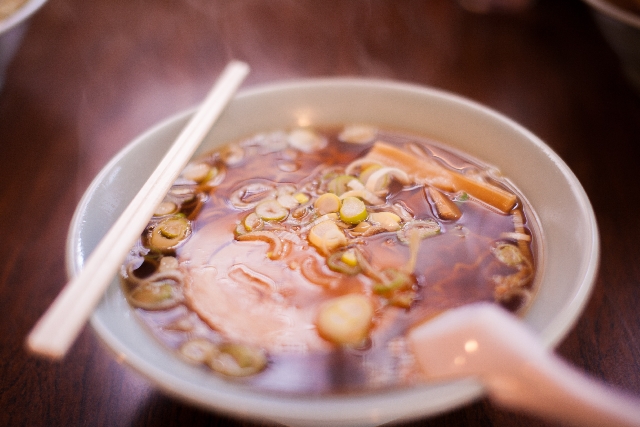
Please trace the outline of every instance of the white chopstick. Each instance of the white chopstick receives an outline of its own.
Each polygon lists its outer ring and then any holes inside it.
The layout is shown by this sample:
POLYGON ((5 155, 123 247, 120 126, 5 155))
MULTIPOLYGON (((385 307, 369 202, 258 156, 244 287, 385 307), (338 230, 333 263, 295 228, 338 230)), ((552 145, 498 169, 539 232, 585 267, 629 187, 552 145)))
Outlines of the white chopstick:
POLYGON ((32 353, 56 359, 64 356, 99 301, 132 247, 143 231, 157 206, 163 199, 173 183, 189 161, 200 144, 246 77, 249 71, 248 65, 238 61, 232 61, 226 67, 201 106, 188 123, 141 189, 90 255, 81 272, 67 284, 27 337, 27 347, 32 353))

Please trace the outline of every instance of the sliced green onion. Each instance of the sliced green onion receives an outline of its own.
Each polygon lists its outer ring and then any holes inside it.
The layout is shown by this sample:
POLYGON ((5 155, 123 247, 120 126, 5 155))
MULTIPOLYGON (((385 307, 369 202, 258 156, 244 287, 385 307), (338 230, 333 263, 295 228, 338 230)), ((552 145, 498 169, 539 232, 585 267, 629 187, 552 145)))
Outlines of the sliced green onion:
POLYGON ((197 163, 193 164, 190 164, 183 170, 182 175, 185 179, 199 183, 203 182, 208 179, 209 175, 211 174, 212 166, 206 163, 197 163))
POLYGON ((358 258, 355 252, 355 249, 347 249, 347 250, 343 252, 341 257, 341 261, 350 266, 354 267, 358 265, 358 258))
POLYGON ((384 212, 374 212, 369 215, 369 221, 379 225, 388 231, 397 231, 401 228, 400 224, 402 219, 397 215, 395 213, 383 211, 384 212))
POLYGON ((349 251, 342 251, 336 252, 330 255, 327 259, 327 266, 332 270, 341 273, 349 275, 355 275, 361 272, 361 269, 357 262, 355 254, 351 253, 352 256, 346 255, 349 251))
POLYGON ((310 243, 319 249, 322 253, 326 254, 330 253, 337 248, 347 244, 347 239, 343 232, 333 220, 325 220, 315 225, 310 229, 308 237, 310 243))
POLYGON ((388 300, 389 304, 397 307, 404 308, 408 309, 416 298, 417 294, 415 290, 411 289, 399 291, 393 293, 391 297, 388 300))
POLYGON ((309 200, 309 196, 304 193, 300 192, 298 192, 293 195, 293 196, 297 201, 300 204, 304 204, 308 202, 309 200))
POLYGON ((255 374, 266 368, 268 361, 266 353, 261 349, 238 343, 226 343, 218 346, 217 351, 209 358, 205 362, 213 370, 222 374, 235 377, 242 377, 255 374))
POLYGON ((291 194, 281 194, 283 195, 278 195, 276 199, 278 203, 282 206, 287 209, 294 209, 300 204, 296 198, 291 194))
POLYGON ((384 281, 374 284, 373 289, 374 293, 382 295, 389 294, 396 291, 410 289, 413 284, 414 280, 411 275, 401 270, 393 268, 383 270, 382 274, 384 281))
POLYGON ((160 272, 164 272, 176 270, 179 268, 179 263, 178 259, 172 256, 165 256, 160 259, 160 261, 158 267, 158 271, 160 272))
POLYGON ((361 199, 354 197, 347 197, 342 200, 342 204, 339 211, 340 219, 344 222, 350 224, 357 224, 367 219, 368 213, 366 207, 364 203, 361 199))
POLYGON ((374 308, 373 304, 369 298, 360 294, 348 294, 328 301, 321 306, 318 316, 316 324, 319 334, 325 339, 331 342, 339 345, 356 346, 363 344, 367 337, 372 324, 374 312, 374 308))
POLYGON ((460 192, 462 193, 458 193, 454 198, 454 201, 463 202, 468 200, 469 199, 469 195, 465 192, 460 192))
POLYGON ((175 213, 179 210, 177 204, 171 201, 162 201, 156 208, 153 215, 156 216, 163 216, 175 213))
POLYGON ((220 153, 221 158, 223 162, 227 165, 232 166, 238 165, 245 157, 245 150, 240 146, 236 144, 232 144, 227 146, 225 150, 220 153))
POLYGON ((404 185, 411 184, 411 178, 401 169, 393 167, 382 167, 371 174, 366 181, 365 185, 368 190, 374 193, 381 191, 386 191, 387 188, 391 181, 391 176, 404 185))
POLYGON ((289 214, 289 210, 284 207, 274 199, 270 199, 261 202, 256 205, 255 212, 257 216, 266 221, 280 221, 286 218, 289 214))
MULTIPOLYGON (((367 181, 372 174, 383 167, 379 164, 371 164, 363 168, 359 175, 359 180, 365 185, 367 181)), ((384 186, 388 185, 387 181, 384 186)))
POLYGON ((514 245, 506 243, 500 243, 492 249, 493 253, 499 261, 508 266, 514 267, 523 263, 525 259, 518 247, 514 245))
POLYGON ((400 241, 406 244, 410 244, 410 237, 412 233, 417 232, 421 240, 437 235, 441 232, 441 226, 434 220, 428 219, 426 220, 414 220, 406 223, 404 227, 400 230, 398 230, 397 235, 400 241))
POLYGON ((133 306, 147 310, 161 310, 173 307, 181 300, 180 295, 174 286, 174 282, 169 280, 156 282, 144 282, 134 289, 127 295, 127 299, 133 306))
POLYGON ((179 349, 180 354, 190 361, 196 363, 204 363, 212 357, 218 352, 217 346, 213 343, 203 338, 197 338, 186 341, 182 344, 179 349))
POLYGON ((191 233, 191 226, 189 221, 184 216, 179 214, 164 219, 149 230, 147 238, 148 244, 152 250, 165 253, 173 250, 187 239, 191 233))
POLYGON ((318 214, 323 215, 329 213, 338 212, 342 203, 340 199, 336 194, 332 193, 325 193, 318 197, 314 203, 314 208, 317 210, 318 214))
POLYGON ((354 235, 364 235, 372 226, 372 224, 366 221, 362 221, 350 230, 350 232, 354 235))
POLYGON ((263 221, 255 212, 251 212, 243 221, 244 229, 249 232, 259 230, 265 225, 263 221))
POLYGON ((350 175, 339 175, 334 178, 329 182, 328 187, 328 191, 335 194, 339 196, 341 195, 350 189, 348 185, 351 181, 357 179, 350 175))

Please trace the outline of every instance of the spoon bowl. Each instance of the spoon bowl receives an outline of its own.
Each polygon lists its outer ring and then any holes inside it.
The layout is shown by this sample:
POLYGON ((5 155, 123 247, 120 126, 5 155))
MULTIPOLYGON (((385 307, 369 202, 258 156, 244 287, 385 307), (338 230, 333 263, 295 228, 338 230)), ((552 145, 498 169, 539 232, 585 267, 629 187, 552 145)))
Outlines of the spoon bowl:
POLYGON ((640 426, 640 399, 626 395, 582 374, 562 361, 541 344, 537 336, 514 316, 493 304, 477 303, 454 309, 413 329, 408 336, 412 350, 428 379, 439 380, 472 376, 477 378, 484 384, 491 399, 500 405, 579 426, 640 426))

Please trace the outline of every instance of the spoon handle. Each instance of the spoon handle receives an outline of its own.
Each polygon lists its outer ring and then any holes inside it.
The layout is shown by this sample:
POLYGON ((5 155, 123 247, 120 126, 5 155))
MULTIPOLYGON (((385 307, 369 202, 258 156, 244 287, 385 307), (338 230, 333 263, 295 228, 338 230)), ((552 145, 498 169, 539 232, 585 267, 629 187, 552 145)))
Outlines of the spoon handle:
POLYGON ((560 420, 579 426, 640 426, 640 400, 622 393, 581 373, 551 353, 546 353, 518 362, 522 367, 519 374, 495 372, 485 377, 485 383, 492 399, 501 405, 560 420))
POLYGON ((640 399, 626 394, 583 374, 560 359, 542 345, 537 336, 515 317, 492 304, 474 304, 444 314, 433 320, 415 328, 409 335, 409 342, 420 365, 429 379, 445 379, 474 376, 483 384, 490 398, 499 405, 578 426, 640 426, 640 399))

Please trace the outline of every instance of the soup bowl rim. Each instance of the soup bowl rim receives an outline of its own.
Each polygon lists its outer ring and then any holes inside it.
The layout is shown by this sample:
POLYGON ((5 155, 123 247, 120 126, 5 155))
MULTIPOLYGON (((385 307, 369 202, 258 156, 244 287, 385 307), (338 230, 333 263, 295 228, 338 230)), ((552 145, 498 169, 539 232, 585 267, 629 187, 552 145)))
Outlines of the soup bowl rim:
POLYGON ((606 15, 615 20, 625 23, 630 26, 640 29, 640 15, 633 13, 604 0, 582 0, 596 10, 605 15, 606 15))
MULTIPOLYGON (((132 367, 165 392, 169 394, 207 409, 219 411, 238 417, 254 419, 266 419, 291 425, 376 425, 395 420, 431 416, 470 402, 481 397, 484 393, 481 384, 470 377, 434 384, 419 385, 414 387, 340 395, 316 396, 303 395, 299 396, 272 394, 257 391, 216 378, 193 380, 196 368, 191 366, 180 366, 178 372, 166 368, 174 356, 158 353, 159 365, 144 358, 131 344, 123 341, 122 333, 108 316, 112 299, 118 305, 123 299, 117 285, 112 285, 91 319, 92 327, 118 360, 132 367)), ((588 266, 583 275, 582 283, 570 301, 566 303, 548 328, 540 333, 543 344, 548 347, 554 347, 571 329, 589 298, 598 267, 599 257, 599 239, 594 215, 585 192, 567 165, 543 142, 530 132, 512 120, 493 110, 472 100, 439 89, 388 80, 360 78, 325 78, 321 79, 301 79, 272 83, 246 89, 237 95, 239 99, 248 99, 255 96, 270 96, 285 91, 294 91, 298 88, 349 87, 406 91, 448 102, 465 109, 474 109, 488 120, 497 120, 512 130, 521 134, 554 163, 562 177, 567 180, 587 218, 589 231, 588 266)), ((73 277, 81 267, 83 259, 79 252, 83 250, 77 231, 83 226, 83 215, 90 206, 96 203, 95 194, 136 147, 161 132, 171 124, 184 123, 194 110, 187 110, 172 116, 146 131, 116 154, 94 179, 81 199, 71 224, 67 242, 67 271, 73 277)))

